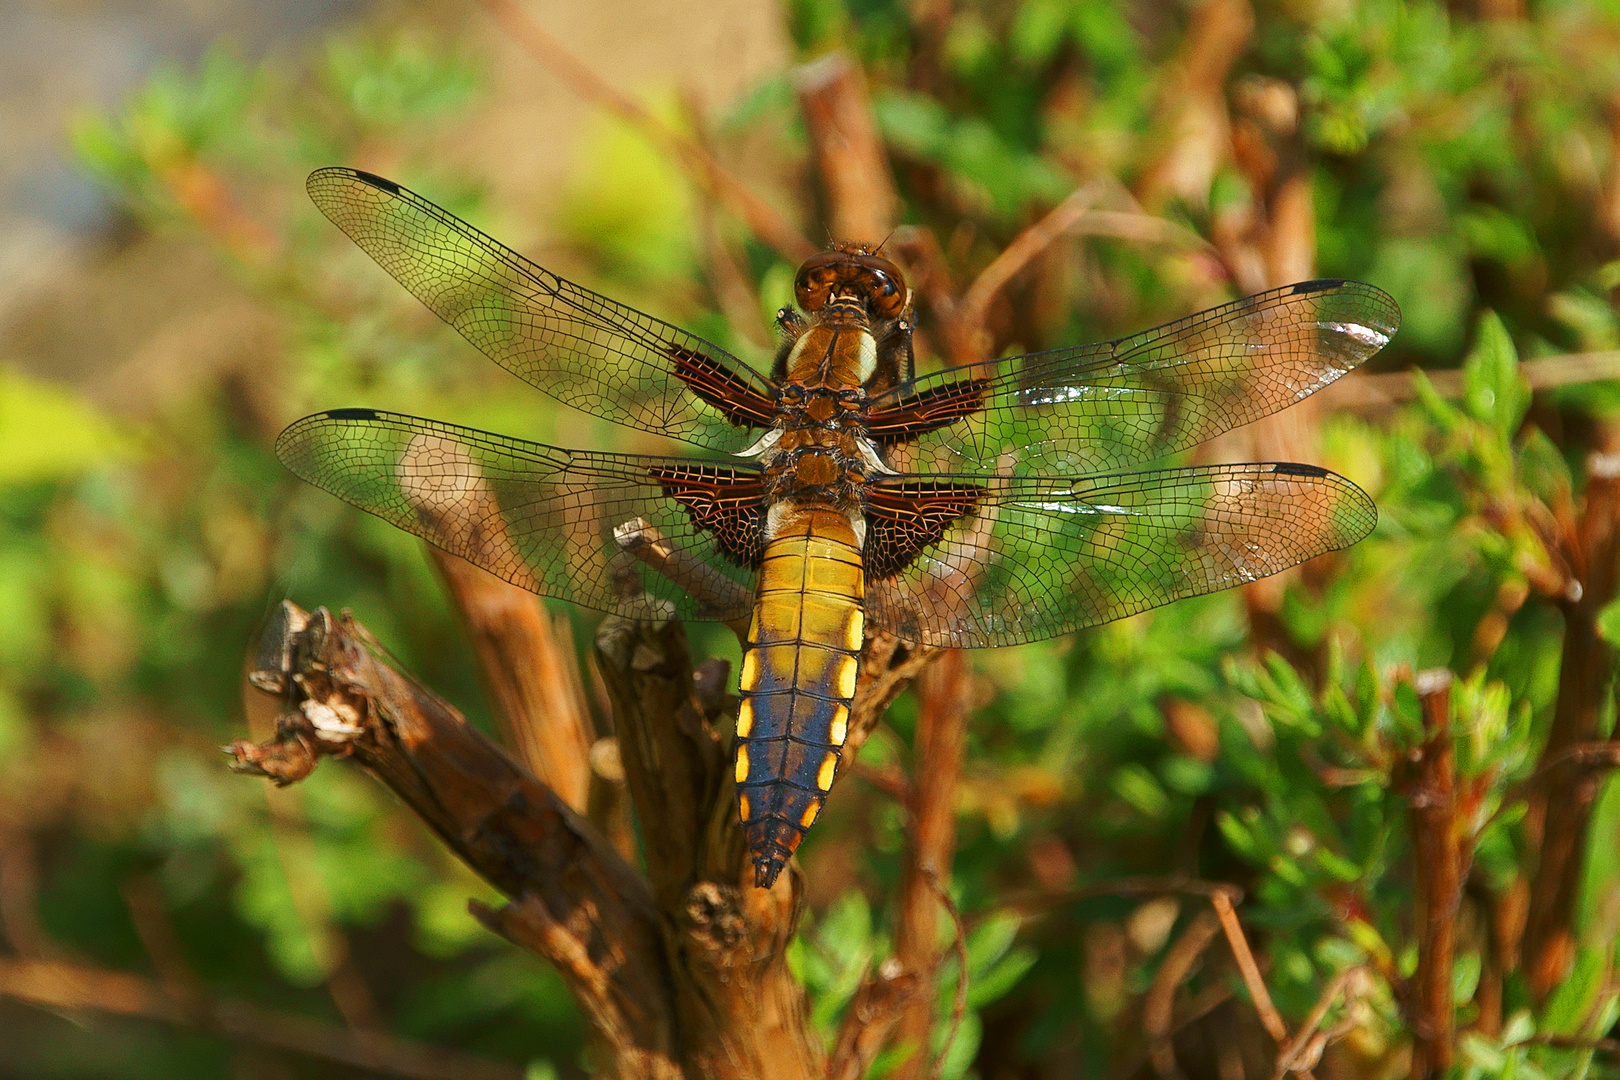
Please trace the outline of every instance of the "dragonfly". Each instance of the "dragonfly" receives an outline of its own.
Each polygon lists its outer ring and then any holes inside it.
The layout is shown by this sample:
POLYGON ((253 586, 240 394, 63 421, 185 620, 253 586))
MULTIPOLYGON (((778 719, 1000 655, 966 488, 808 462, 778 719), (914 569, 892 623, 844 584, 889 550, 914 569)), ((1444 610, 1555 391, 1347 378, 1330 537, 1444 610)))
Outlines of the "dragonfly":
POLYGON ((916 645, 986 649, 1045 639, 1274 574, 1365 538, 1378 520, 1373 501, 1350 481, 1316 465, 1281 462, 1131 470, 1283 409, 1326 386, 1380 350, 1398 329, 1400 312, 1388 294, 1356 280, 1315 280, 1269 290, 1126 337, 917 373, 911 294, 901 269, 874 247, 842 242, 807 260, 794 277, 794 305, 777 313, 780 345, 768 370, 759 370, 716 344, 553 274, 396 182, 349 168, 322 168, 306 184, 316 206, 395 279, 499 366, 570 408, 692 447, 686 456, 579 451, 371 408, 337 408, 297 420, 277 438, 278 458, 299 477, 513 583, 587 608, 626 613, 627 586, 653 603, 633 611, 643 617, 745 624, 734 751, 737 807, 759 887, 771 887, 822 809, 842 761, 865 636, 881 630, 916 645))

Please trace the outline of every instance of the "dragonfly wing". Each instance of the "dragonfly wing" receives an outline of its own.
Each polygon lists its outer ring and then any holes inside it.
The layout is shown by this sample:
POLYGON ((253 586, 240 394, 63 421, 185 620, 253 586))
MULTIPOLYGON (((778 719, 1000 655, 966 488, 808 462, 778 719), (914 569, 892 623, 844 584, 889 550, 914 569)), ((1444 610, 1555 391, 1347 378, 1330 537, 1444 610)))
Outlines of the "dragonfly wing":
POLYGON ((914 472, 995 469, 998 458, 1010 457, 1015 474, 1106 473, 1163 457, 1280 410, 1323 388, 1379 351, 1399 328, 1399 309, 1386 293, 1362 282, 1333 280, 1304 282, 1246 298, 1121 339, 968 365, 929 375, 873 403, 870 426, 878 441, 892 444, 903 467, 914 472))
POLYGON ((1337 474, 1302 464, 1243 464, 1123 474, 1082 479, 941 474, 898 477, 878 484, 869 503, 867 564, 894 571, 884 578, 870 572, 866 595, 867 623, 916 643, 956 647, 993 647, 1043 639, 1274 574, 1320 554, 1349 546, 1367 535, 1377 522, 1376 508, 1364 492, 1337 474), (939 520, 952 511, 962 514, 945 526, 939 520))
POLYGON ((367 409, 340 409, 312 415, 290 425, 277 440, 277 457, 301 478, 516 585, 590 608, 612 612, 626 596, 640 591, 669 603, 666 617, 727 622, 747 615, 752 606, 763 527, 760 478, 755 469, 680 458, 573 451, 417 418, 367 409), (644 544, 656 544, 656 550, 633 554, 644 544))
POLYGON ((550 273, 410 190, 371 174, 345 168, 325 168, 312 173, 305 186, 317 207, 410 292, 503 368, 558 400, 590 414, 697 445, 730 452, 750 441, 742 427, 768 425, 775 416, 773 386, 745 363, 714 344, 550 273))

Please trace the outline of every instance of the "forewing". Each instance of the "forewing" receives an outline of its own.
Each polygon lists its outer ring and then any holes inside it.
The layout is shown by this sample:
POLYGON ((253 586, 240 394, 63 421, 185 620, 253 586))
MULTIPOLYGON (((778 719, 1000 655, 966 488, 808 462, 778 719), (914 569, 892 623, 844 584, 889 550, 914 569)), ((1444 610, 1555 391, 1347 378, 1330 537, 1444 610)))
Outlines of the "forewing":
POLYGON ((720 450, 737 450, 749 440, 739 426, 768 422, 773 414, 770 384, 740 360, 710 342, 577 285, 539 267, 426 199, 386 179, 347 168, 325 168, 310 174, 306 187, 316 206, 402 285, 499 365, 554 398, 590 414, 661 435, 720 450))
POLYGON ((1161 458, 1285 408, 1329 384, 1383 348, 1399 326, 1399 309, 1385 292, 1361 282, 1332 280, 1300 283, 1235 301, 1122 339, 963 366, 919 378, 909 392, 895 391, 873 403, 874 425, 882 429, 888 416, 896 432, 911 424, 921 437, 892 451, 900 465, 914 471, 967 471, 1010 462, 1015 475, 1109 472, 1161 458))
POLYGON ((1323 553, 1346 547, 1367 535, 1377 522, 1376 508, 1365 493, 1341 476, 1306 465, 1245 464, 1134 473, 1083 479, 932 474, 897 478, 878 485, 903 501, 909 487, 923 492, 980 487, 973 510, 950 525, 940 540, 894 576, 867 581, 867 625, 922 644, 961 647, 1003 646, 1047 638, 1274 574, 1323 553))
MULTIPOLYGON (((747 616, 752 604, 757 572, 728 558, 715 534, 698 523, 699 514, 669 494, 672 489, 695 505, 704 489, 757 485, 756 470, 677 458, 570 451, 423 419, 365 409, 341 409, 313 415, 295 422, 277 438, 277 457, 301 478, 519 586, 589 608, 612 611, 637 590, 670 603, 666 617, 724 622, 747 616)), ((712 526, 718 509, 706 510, 712 526)))

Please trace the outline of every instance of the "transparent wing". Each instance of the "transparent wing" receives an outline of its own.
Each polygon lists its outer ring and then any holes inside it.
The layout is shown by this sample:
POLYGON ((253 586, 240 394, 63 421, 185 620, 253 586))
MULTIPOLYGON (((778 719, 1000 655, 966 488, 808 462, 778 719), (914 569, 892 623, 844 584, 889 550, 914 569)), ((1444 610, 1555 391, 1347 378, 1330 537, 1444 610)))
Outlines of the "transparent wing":
POLYGON ((962 647, 1004 646, 1052 637, 1193 596, 1266 577, 1321 554, 1353 544, 1371 532, 1378 517, 1370 497, 1344 478, 1312 466, 1248 463, 1085 478, 1006 477, 940 474, 902 477, 879 484, 875 491, 894 502, 922 506, 945 499, 972 500, 975 507, 944 530, 940 539, 895 575, 867 582, 867 624, 921 644, 962 647))
POLYGON ((364 409, 341 409, 313 415, 291 424, 277 440, 277 456, 297 476, 519 586, 589 608, 612 611, 634 588, 670 603, 668 617, 725 622, 746 616, 752 605, 757 573, 725 552, 739 538, 726 536, 724 498, 703 501, 716 493, 732 493, 741 503, 730 520, 742 528, 759 516, 757 471, 680 458, 571 451, 418 418, 364 409), (654 546, 637 558, 621 538, 654 546))
POLYGON ((1169 455, 1280 410, 1321 389, 1380 350, 1399 327, 1399 311, 1391 297, 1375 287, 1355 281, 1323 280, 1296 284, 1246 298, 1115 341, 1059 349, 959 367, 919 378, 908 392, 894 391, 873 403, 879 428, 886 410, 897 433, 909 424, 921 437, 892 451, 901 467, 916 471, 970 471, 995 468, 997 459, 1010 455, 1016 475, 1093 474, 1126 468, 1169 455))
POLYGON ((499 365, 549 395, 585 412, 650 432, 725 451, 740 449, 749 439, 739 425, 770 420, 771 384, 740 360, 710 342, 551 274, 410 190, 371 174, 344 168, 325 168, 310 174, 306 187, 316 206, 402 285, 499 365))

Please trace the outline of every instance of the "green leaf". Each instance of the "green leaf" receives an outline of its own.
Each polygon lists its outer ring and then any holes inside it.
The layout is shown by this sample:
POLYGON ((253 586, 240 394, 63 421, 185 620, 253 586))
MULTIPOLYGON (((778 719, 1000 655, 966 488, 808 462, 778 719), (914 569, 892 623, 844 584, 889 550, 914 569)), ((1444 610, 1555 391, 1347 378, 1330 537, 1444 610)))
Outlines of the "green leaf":
POLYGON ((1043 63, 1054 53, 1062 41, 1069 22, 1069 4, 1064 0, 1028 0, 1019 7, 1010 32, 1008 42, 1014 58, 1022 63, 1031 64, 1043 63))
POLYGON ((1494 312, 1486 311, 1477 322, 1475 345, 1465 362, 1463 370, 1466 408, 1475 419, 1493 426, 1504 439, 1510 439, 1516 432, 1529 406, 1530 394, 1528 381, 1519 369, 1517 351, 1504 325, 1494 312))
POLYGON ((1554 991, 1542 1011, 1540 1030, 1543 1034, 1574 1036, 1578 1034, 1603 991, 1608 963, 1607 949, 1583 948, 1578 953, 1569 973, 1554 991))
POLYGON ((1168 815, 1170 808, 1170 798, 1149 770, 1141 764, 1133 763, 1122 767, 1115 772, 1111 784, 1113 792, 1148 818, 1161 819, 1168 815))
POLYGON ((972 979, 968 988, 967 999, 970 1007, 977 1009, 999 1000, 1012 990, 1035 963, 1039 955, 1033 948, 1021 948, 1009 952, 986 970, 972 979))
POLYGON ((66 387, 50 384, 0 366, 0 483, 60 478, 78 474, 98 463, 118 457, 127 449, 126 441, 110 421, 94 407, 66 387))
POLYGON ((1614 600, 1605 605, 1599 612, 1596 618, 1596 628, 1600 637, 1613 645, 1620 645, 1620 600, 1614 600))
POLYGON ((1252 861, 1258 861, 1264 857, 1256 838, 1251 830, 1234 815, 1228 811, 1222 810, 1216 814, 1216 823, 1227 843, 1240 855, 1252 861))

